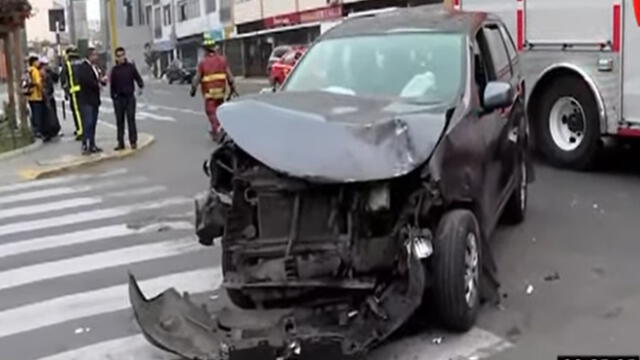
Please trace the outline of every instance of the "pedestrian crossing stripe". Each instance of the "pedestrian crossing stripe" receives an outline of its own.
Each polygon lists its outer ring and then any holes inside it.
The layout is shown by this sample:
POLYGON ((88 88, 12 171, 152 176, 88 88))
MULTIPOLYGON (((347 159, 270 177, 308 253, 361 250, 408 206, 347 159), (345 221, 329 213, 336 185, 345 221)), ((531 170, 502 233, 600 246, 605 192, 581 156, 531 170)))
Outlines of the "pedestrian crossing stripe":
MULTIPOLYGON (((126 309, 130 307, 128 296, 128 283, 120 283, 122 284, 87 292, 72 294, 7 310, 0 312, 0 338, 20 333, 73 320, 126 309)), ((141 289, 150 294, 159 294, 168 287, 175 287, 181 291, 187 291, 193 293, 198 293, 215 290, 220 286, 222 279, 221 269, 217 268, 206 268, 197 270, 168 275, 141 281, 141 289)))

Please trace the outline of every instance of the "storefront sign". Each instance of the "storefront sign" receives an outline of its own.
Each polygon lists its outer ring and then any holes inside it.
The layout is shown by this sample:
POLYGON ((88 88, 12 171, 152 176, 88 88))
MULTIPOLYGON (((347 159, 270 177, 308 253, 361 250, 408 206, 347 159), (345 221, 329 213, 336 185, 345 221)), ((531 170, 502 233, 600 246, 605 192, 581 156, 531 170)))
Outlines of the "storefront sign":
POLYGON ((341 4, 333 6, 317 9, 310 10, 302 12, 280 15, 264 19, 264 26, 268 28, 288 26, 304 23, 325 21, 339 18, 343 16, 343 9, 341 4))

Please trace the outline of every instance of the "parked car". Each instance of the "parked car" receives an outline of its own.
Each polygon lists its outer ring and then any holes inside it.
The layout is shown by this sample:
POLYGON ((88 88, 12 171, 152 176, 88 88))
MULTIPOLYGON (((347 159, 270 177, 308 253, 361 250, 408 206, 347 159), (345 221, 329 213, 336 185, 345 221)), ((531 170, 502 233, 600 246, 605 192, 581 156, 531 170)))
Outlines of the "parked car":
POLYGON ((278 61, 288 52, 292 49, 292 45, 281 45, 275 47, 269 57, 266 72, 265 74, 268 76, 271 74, 271 68, 274 63, 278 61))
POLYGON ((286 78, 288 74, 306 50, 306 47, 302 46, 295 46, 297 47, 292 47, 279 59, 275 61, 270 66, 269 78, 270 82, 273 87, 279 87, 283 83, 286 78))
POLYGON ((497 288, 479 284, 496 284, 490 239, 500 220, 518 223, 526 217, 528 183, 531 178, 522 76, 517 60, 508 56, 507 47, 514 45, 499 18, 485 13, 447 12, 437 5, 397 10, 349 19, 322 35, 297 65, 279 91, 243 97, 222 105, 217 114, 227 135, 203 167, 211 182, 205 198, 197 200, 196 227, 200 243, 209 246, 221 235, 223 286, 234 305, 212 313, 172 289, 148 301, 132 276, 130 284, 131 303, 143 333, 154 344, 190 359, 225 358, 293 359, 319 353, 330 358, 362 355, 383 341, 424 308, 434 312, 444 328, 464 332, 474 325, 482 298, 497 294, 497 288))

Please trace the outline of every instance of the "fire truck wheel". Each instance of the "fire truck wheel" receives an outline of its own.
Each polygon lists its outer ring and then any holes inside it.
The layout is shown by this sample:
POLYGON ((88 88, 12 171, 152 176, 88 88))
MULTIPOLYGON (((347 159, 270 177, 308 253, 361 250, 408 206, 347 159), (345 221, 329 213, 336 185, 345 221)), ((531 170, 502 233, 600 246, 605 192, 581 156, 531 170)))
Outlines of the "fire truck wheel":
POLYGON ((553 164, 560 167, 566 167, 581 170, 589 167, 599 147, 600 129, 598 110, 594 95, 586 82, 575 76, 565 76, 552 81, 548 87, 543 91, 540 104, 539 116, 536 121, 539 149, 548 160, 553 164))
POLYGON ((434 243, 434 251, 431 259, 434 281, 431 291, 435 306, 435 314, 440 320, 443 326, 449 330, 463 332, 469 330, 474 324, 478 315, 480 292, 480 278, 482 267, 481 235, 478 223, 474 215, 471 211, 460 209, 445 213, 439 223, 434 243))

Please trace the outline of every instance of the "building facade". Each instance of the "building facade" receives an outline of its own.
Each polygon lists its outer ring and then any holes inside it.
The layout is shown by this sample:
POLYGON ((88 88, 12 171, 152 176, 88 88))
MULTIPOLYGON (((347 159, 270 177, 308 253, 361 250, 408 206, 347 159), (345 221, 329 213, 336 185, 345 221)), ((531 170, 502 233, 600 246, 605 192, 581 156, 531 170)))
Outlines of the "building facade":
MULTIPOLYGON (((137 65, 141 72, 145 73, 149 70, 145 64, 145 44, 152 43, 152 29, 151 25, 152 15, 151 9, 154 3, 159 2, 159 0, 100 0, 104 5, 101 15, 101 21, 103 25, 103 34, 105 34, 105 44, 111 44, 111 36, 112 32, 107 30, 111 23, 109 18, 110 8, 110 1, 115 1, 115 23, 116 27, 115 36, 116 36, 115 43, 125 48, 127 52, 127 57, 137 65)), ((114 49, 109 46, 110 51, 109 58, 112 58, 114 49)))
POLYGON ((352 13, 391 7, 399 7, 438 3, 442 4, 443 0, 234 0, 234 17, 235 33, 233 39, 227 42, 226 47, 234 72, 248 76, 264 76, 270 54, 274 47, 281 45, 287 45, 310 44, 321 34, 337 24, 345 17, 352 13))
POLYGON ((32 10, 31 16, 26 20, 27 38, 28 43, 41 42, 48 42, 52 44, 56 42, 55 32, 51 32, 49 26, 49 17, 48 13, 50 9, 61 8, 66 8, 64 0, 31 0, 32 10))

